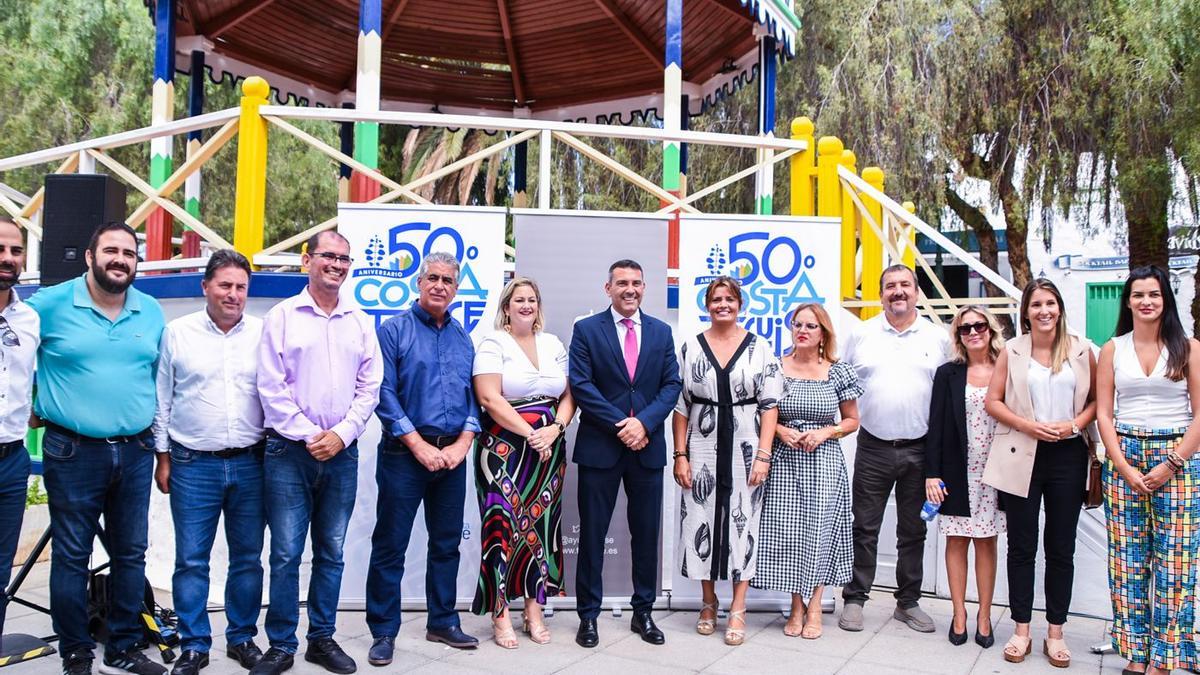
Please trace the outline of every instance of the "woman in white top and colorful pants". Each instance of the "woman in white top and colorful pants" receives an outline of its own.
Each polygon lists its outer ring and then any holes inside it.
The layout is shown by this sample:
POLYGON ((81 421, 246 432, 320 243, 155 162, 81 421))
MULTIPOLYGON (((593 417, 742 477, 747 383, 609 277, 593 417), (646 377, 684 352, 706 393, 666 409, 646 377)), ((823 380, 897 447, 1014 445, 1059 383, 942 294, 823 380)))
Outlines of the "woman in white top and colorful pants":
POLYGON ((1194 625, 1194 592, 1196 577, 1197 529, 1200 524, 1200 464, 1190 460, 1200 442, 1200 426, 1194 423, 1200 399, 1200 348, 1184 334, 1167 275, 1156 266, 1133 269, 1124 287, 1115 337, 1102 348, 1097 374, 1098 422, 1109 460, 1104 471, 1105 500, 1109 545, 1109 581, 1113 607, 1112 644, 1129 663, 1124 673, 1155 672, 1198 667, 1194 625))

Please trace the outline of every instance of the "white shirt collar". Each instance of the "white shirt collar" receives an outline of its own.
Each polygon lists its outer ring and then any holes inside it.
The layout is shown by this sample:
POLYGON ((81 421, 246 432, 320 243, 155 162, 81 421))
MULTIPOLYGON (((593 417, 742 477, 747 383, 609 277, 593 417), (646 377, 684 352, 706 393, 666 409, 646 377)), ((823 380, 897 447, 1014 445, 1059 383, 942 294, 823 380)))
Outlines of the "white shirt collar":
POLYGON ((630 317, 625 317, 615 310, 615 308, 610 305, 610 314, 613 319, 614 323, 619 324, 626 318, 628 318, 632 320, 634 324, 640 326, 641 322, 641 315, 640 308, 630 317))

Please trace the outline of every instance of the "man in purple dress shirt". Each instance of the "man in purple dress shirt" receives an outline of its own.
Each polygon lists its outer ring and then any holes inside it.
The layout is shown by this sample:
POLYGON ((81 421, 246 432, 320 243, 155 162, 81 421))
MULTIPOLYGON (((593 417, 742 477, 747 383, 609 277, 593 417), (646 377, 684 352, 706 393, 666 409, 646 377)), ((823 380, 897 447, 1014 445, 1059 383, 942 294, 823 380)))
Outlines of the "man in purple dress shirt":
POLYGON ((335 673, 355 673, 356 664, 333 640, 343 565, 342 554, 344 539, 356 496, 358 451, 356 441, 377 404, 383 371, 372 319, 338 296, 351 264, 349 242, 336 232, 322 232, 310 239, 301 263, 309 269, 309 284, 299 294, 278 304, 265 317, 259 354, 258 387, 268 431, 264 462, 266 515, 271 534, 270 575, 270 602, 265 627, 271 647, 251 675, 277 675, 291 668, 298 645, 296 634, 299 612, 299 568, 310 524, 313 556, 307 604, 309 621, 305 659, 335 673))

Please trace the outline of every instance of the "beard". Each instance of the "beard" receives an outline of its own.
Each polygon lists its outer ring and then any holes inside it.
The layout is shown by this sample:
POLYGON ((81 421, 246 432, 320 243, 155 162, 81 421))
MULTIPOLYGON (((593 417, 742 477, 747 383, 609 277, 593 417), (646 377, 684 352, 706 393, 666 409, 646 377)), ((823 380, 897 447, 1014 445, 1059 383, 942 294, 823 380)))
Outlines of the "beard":
POLYGON ((13 276, 10 278, 0 277, 0 292, 7 291, 17 284, 19 281, 20 270, 14 266, 6 266, 0 265, 0 273, 9 273, 13 276))
POLYGON ((106 292, 112 294, 119 294, 125 292, 129 286, 133 283, 136 275, 136 270, 130 270, 123 265, 115 264, 111 264, 102 271, 95 267, 92 268, 93 279, 100 288, 106 292), (127 278, 123 281, 114 281, 108 277, 107 272, 110 269, 119 269, 127 272, 127 278))

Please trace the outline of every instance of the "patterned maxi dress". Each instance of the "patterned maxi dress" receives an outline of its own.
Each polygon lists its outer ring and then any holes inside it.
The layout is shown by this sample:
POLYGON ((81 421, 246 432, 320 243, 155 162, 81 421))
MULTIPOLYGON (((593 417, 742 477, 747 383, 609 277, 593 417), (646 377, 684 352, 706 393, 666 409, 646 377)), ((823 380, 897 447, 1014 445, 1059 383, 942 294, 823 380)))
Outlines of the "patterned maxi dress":
MULTIPOLYGON (((756 588, 779 591, 811 597, 816 586, 842 586, 850 581, 853 567, 851 500, 850 485, 840 441, 831 438, 811 452, 791 448, 776 440, 774 444, 772 466, 766 482, 757 573, 750 584, 756 588)), ((786 390, 779 406, 779 424, 803 431, 816 429, 835 424, 840 402, 859 398, 862 393, 854 368, 842 360, 832 364, 826 380, 786 378, 786 390)))
MULTIPOLYGON (((481 518, 481 553, 480 572, 471 612, 499 616, 513 599, 529 597, 544 605, 548 597, 560 595, 563 583, 563 552, 561 542, 561 498, 566 469, 564 437, 559 436, 547 461, 542 461, 537 452, 527 447, 525 438, 508 431, 483 411, 474 462, 474 476, 481 518)), ((495 372, 503 373, 502 393, 516 410, 535 430, 552 423, 566 380, 567 355, 560 341, 552 335, 538 334, 539 369, 535 369, 509 335, 499 334, 486 337, 476 350, 475 374, 495 372)))
POLYGON ((675 411, 688 417, 687 445, 692 473, 692 489, 681 493, 680 505, 682 576, 700 580, 731 579, 736 582, 753 578, 756 570, 755 550, 763 495, 762 485, 752 488, 748 484, 749 473, 758 445, 761 412, 777 407, 783 385, 782 369, 768 342, 748 333, 725 368, 721 368, 702 334, 688 340, 682 347, 680 360, 684 385, 675 411))

